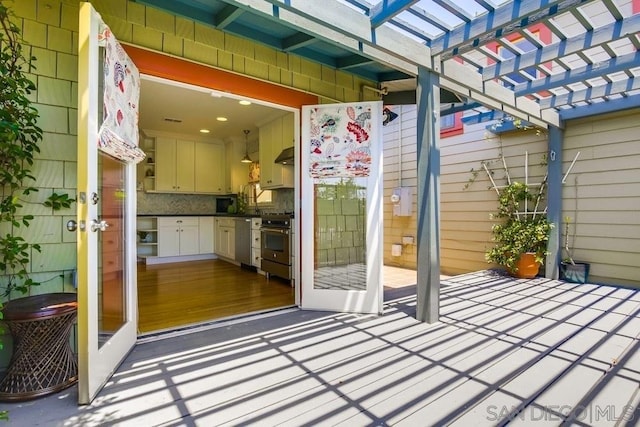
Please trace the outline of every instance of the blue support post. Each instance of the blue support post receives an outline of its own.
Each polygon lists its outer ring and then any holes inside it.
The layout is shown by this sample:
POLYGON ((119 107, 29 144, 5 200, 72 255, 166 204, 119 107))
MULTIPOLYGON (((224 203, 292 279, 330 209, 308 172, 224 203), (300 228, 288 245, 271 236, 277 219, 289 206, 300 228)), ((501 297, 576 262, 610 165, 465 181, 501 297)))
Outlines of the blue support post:
POLYGON ((435 324, 439 319, 440 271, 440 228, 439 215, 440 207, 439 203, 440 193, 440 159, 439 144, 440 122, 439 114, 440 104, 439 76, 423 67, 419 67, 417 82, 417 125, 418 211, 417 238, 417 299, 416 318, 420 321, 435 324))
POLYGON ((549 238, 548 247, 549 254, 547 255, 545 264, 546 268, 545 275, 548 278, 557 279, 559 272, 559 265, 561 250, 561 239, 562 235, 561 230, 563 225, 562 212, 562 180, 563 176, 562 165, 562 149, 563 131, 559 128, 551 125, 548 130, 548 144, 549 148, 548 163, 547 219, 554 225, 549 238))

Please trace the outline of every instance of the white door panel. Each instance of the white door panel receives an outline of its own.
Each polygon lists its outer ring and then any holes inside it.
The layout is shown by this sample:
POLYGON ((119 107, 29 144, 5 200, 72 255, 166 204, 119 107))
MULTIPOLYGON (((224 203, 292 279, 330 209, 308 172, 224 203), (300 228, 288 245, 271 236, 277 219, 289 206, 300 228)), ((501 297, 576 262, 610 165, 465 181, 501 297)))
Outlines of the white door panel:
POLYGON ((301 169, 301 210, 305 215, 302 222, 301 251, 301 308, 364 313, 382 313, 382 145, 382 102, 363 102, 363 103, 305 106, 302 110, 301 169))
POLYGON ((102 109, 100 93, 98 89, 102 71, 98 38, 101 19, 90 3, 82 3, 80 9, 79 33, 78 118, 78 232, 77 262, 78 266, 78 326, 79 404, 89 404, 134 345, 137 337, 137 313, 135 235, 135 164, 121 162, 97 149, 99 113, 102 109))

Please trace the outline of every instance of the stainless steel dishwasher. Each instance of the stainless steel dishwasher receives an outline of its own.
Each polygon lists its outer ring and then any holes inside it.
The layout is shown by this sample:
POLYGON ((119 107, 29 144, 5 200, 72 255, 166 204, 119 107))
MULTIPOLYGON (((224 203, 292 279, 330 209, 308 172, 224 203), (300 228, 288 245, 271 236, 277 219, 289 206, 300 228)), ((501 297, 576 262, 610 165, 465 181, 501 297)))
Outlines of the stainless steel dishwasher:
POLYGON ((235 260, 240 263, 242 268, 248 268, 253 269, 251 259, 251 217, 244 217, 242 218, 236 218, 235 237, 235 260))

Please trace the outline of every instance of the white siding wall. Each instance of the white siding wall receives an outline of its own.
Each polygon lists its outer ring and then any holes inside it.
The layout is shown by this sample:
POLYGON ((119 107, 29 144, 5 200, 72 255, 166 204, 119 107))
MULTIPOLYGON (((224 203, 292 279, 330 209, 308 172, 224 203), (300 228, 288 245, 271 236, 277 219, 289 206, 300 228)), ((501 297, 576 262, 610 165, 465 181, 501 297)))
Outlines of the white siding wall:
POLYGON ((617 284, 626 284, 640 286, 640 109, 627 112, 594 118, 582 119, 568 123, 565 130, 564 155, 565 171, 578 150, 580 155, 563 189, 563 215, 573 218, 570 236, 575 232, 575 239, 570 238, 570 244, 574 249, 573 259, 591 263, 590 281, 617 284))

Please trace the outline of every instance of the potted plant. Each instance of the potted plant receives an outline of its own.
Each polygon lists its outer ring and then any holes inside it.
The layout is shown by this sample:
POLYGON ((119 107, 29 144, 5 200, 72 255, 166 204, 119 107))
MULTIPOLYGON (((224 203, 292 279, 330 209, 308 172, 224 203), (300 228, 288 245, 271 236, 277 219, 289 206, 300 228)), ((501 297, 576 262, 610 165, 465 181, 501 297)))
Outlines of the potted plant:
POLYGON ((504 266, 510 274, 522 278, 532 278, 536 276, 547 252, 547 245, 552 225, 547 219, 545 214, 536 211, 543 197, 543 193, 546 183, 544 182, 536 189, 532 189, 526 184, 514 181, 499 191, 498 203, 499 201, 498 212, 492 217, 504 220, 492 226, 493 239, 495 246, 486 252, 486 261, 504 266), (534 206, 533 211, 528 210, 528 206, 534 206))

